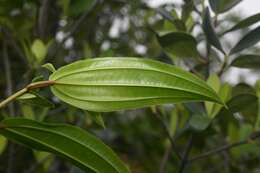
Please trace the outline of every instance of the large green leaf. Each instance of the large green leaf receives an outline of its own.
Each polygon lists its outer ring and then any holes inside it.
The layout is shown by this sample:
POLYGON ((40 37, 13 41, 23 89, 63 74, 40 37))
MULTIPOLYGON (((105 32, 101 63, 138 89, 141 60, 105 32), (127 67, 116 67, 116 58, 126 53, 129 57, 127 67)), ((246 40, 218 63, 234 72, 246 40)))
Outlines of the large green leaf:
POLYGON ((200 56, 197 50, 197 42, 194 37, 186 33, 182 32, 172 32, 162 36, 158 36, 158 40, 161 46, 168 55, 172 58, 191 58, 189 57, 195 58, 200 57, 200 56))
POLYGON ((259 43, 260 37, 260 26, 246 34, 232 49, 230 52, 230 54, 233 54, 241 51, 256 44, 258 41, 259 43))
POLYGON ((86 171, 101 173, 128 173, 129 171, 125 166, 114 153, 114 152, 99 140, 90 134, 84 131, 79 128, 73 126, 60 124, 54 124, 42 123, 35 121, 26 119, 18 118, 9 118, 2 121, 1 124, 0 134, 4 135, 7 138, 28 146, 35 149, 40 150, 47 151, 56 154, 69 160, 74 164, 86 171))
POLYGON ((256 14, 246 18, 243 20, 239 22, 235 25, 225 32, 226 33, 240 29, 247 27, 256 23, 260 21, 260 13, 258 13, 256 14))
POLYGON ((225 54, 225 53, 218 38, 217 34, 216 34, 214 29, 213 28, 210 15, 209 9, 207 8, 205 12, 205 15, 203 21, 203 25, 202 25, 204 32, 206 36, 207 41, 216 48, 225 54))
POLYGON ((137 108, 153 105, 168 103, 199 101, 204 101, 204 100, 223 103, 214 90, 209 87, 205 82, 194 75, 174 66, 147 59, 133 58, 96 58, 91 60, 82 60, 63 67, 59 69, 50 76, 50 80, 55 81, 55 84, 51 86, 51 91, 60 99, 70 104, 83 109, 99 112, 104 112, 120 110, 124 109, 137 108))
POLYGON ((209 0, 209 4, 210 4, 212 10, 216 13, 222 13, 227 11, 235 6, 240 2, 243 0, 209 0))
POLYGON ((242 68, 246 68, 259 69, 260 67, 260 55, 246 54, 248 55, 241 55, 236 58, 232 61, 231 66, 239 67, 242 68))

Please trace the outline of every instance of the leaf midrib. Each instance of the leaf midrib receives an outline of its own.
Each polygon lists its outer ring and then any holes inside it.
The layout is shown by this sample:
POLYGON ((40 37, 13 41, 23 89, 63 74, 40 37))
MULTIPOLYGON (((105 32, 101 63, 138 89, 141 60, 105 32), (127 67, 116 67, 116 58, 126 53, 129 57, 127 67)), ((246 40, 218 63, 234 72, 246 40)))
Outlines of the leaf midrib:
MULTIPOLYGON (((146 71, 151 71, 160 73, 165 74, 166 74, 172 77, 172 76, 176 76, 174 77, 185 80, 192 83, 193 84, 197 86, 201 87, 206 90, 210 92, 210 93, 215 95, 215 93, 210 89, 209 88, 199 84, 200 83, 197 83, 191 80, 187 79, 175 74, 166 72, 167 71, 161 71, 153 69, 148 69, 134 68, 130 67, 132 68, 126 67, 118 67, 120 68, 116 67, 118 68, 99 68, 87 70, 79 71, 73 73, 69 73, 63 76, 61 76, 55 79, 51 79, 54 80, 55 80, 55 84, 63 84, 57 80, 60 80, 65 77, 72 75, 78 74, 79 73, 83 73, 92 71, 103 70, 113 70, 118 69, 116 70, 127 69, 132 69, 146 71)), ((196 77, 195 75, 194 77, 196 77)))

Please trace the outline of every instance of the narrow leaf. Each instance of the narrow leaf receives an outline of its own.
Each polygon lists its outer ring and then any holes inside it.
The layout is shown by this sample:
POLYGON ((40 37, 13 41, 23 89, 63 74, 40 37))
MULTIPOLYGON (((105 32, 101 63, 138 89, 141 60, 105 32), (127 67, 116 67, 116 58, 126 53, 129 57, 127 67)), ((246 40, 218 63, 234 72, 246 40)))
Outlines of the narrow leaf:
POLYGON ((194 75, 177 67, 151 60, 136 58, 95 58, 95 59, 79 61, 63 67, 59 69, 50 76, 50 80, 55 81, 55 84, 51 86, 52 93, 65 102, 77 107, 87 110, 98 112, 106 112, 127 109, 131 109, 160 104, 197 101, 212 101, 222 104, 222 102, 214 90, 209 87, 205 82, 194 75))
POLYGON ((243 0, 209 0, 209 4, 210 4, 212 10, 216 13, 221 13, 225 12, 234 7, 243 0))
POLYGON ((225 54, 225 53, 218 38, 217 34, 216 34, 214 29, 213 28, 211 21, 210 13, 208 7, 205 12, 205 13, 202 26, 208 42, 217 49, 221 51, 221 52, 225 54))
POLYGON ((241 55, 236 58, 232 61, 231 66, 239 67, 242 68, 246 68, 259 69, 260 67, 260 55, 246 54, 248 55, 241 55))
POLYGON ((42 123, 31 120, 19 118, 10 118, 2 121, 2 127, 0 133, 7 138, 28 146, 35 149, 50 152, 58 155, 68 160, 82 169, 88 172, 92 172, 93 171, 99 173, 128 173, 129 171, 125 166, 113 152, 113 151, 104 144, 99 140, 90 134, 84 131, 79 128, 73 126, 60 124, 52 124, 42 123))
POLYGON ((230 52, 230 55, 236 53, 240 52, 241 51, 254 45, 259 42, 260 38, 260 26, 246 34, 232 49, 230 52))
POLYGON ((224 33, 226 33, 240 29, 242 29, 249 26, 254 24, 260 21, 260 13, 258 13, 256 14, 246 18, 243 20, 239 22, 231 28, 224 33))
POLYGON ((195 58, 200 57, 200 56, 197 50, 197 42, 194 37, 186 33, 180 32, 172 32, 162 36, 158 36, 158 40, 161 46, 168 55, 172 58, 188 58, 192 57, 195 58))

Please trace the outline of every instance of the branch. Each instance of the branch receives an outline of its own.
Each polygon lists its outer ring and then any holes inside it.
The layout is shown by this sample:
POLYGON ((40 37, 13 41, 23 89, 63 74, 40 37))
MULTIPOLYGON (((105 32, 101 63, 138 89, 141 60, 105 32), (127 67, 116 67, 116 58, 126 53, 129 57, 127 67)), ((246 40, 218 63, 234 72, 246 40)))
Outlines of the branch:
POLYGON ((8 28, 3 27, 2 30, 4 34, 4 35, 8 41, 8 43, 16 52, 18 56, 21 60, 26 66, 29 66, 27 59, 23 52, 18 45, 13 36, 9 30, 8 28))
POLYGON ((165 171, 165 167, 167 162, 169 158, 170 153, 172 149, 172 145, 169 145, 166 149, 162 159, 160 163, 159 172, 160 173, 164 173, 165 171))
MULTIPOLYGON (((3 45, 3 57, 4 65, 6 80, 6 94, 9 95, 12 93, 13 89, 12 80, 12 76, 10 63, 8 53, 6 42, 4 40, 3 45)), ((13 143, 10 143, 8 150, 7 171, 6 169, 7 173, 11 173, 13 172, 14 164, 13 165, 14 161, 15 148, 13 143)), ((9 113, 11 116, 15 116, 14 106, 15 105, 11 104, 9 105, 8 106, 9 113)))
POLYGON ((223 151, 228 150, 232 149, 231 148, 246 144, 250 143, 252 141, 257 140, 255 139, 260 138, 260 131, 256 131, 258 132, 254 132, 245 140, 244 140, 230 144, 225 145, 211 150, 201 154, 194 157, 187 161, 189 161, 190 162, 202 159, 213 155, 218 154, 223 151))
POLYGON ((42 4, 39 10, 38 28, 38 33, 40 38, 43 39, 45 36, 46 30, 46 26, 48 18, 48 14, 49 14, 48 12, 49 8, 50 0, 43 0, 42 3, 42 4))
POLYGON ((24 172, 28 173, 32 173, 36 172, 38 168, 52 157, 52 155, 49 155, 40 160, 36 163, 31 166, 27 171, 24 172))
POLYGON ((32 83, 28 85, 24 88, 11 95, 6 99, 1 102, 0 103, 0 108, 2 108, 20 96, 26 93, 31 90, 40 88, 47 87, 54 84, 56 82, 54 81, 42 81, 38 82, 32 83))
POLYGON ((167 125, 166 125, 161 117, 161 115, 160 111, 156 109, 156 112, 154 114, 156 118, 160 121, 164 132, 167 136, 167 137, 169 140, 171 144, 172 150, 174 150, 174 151, 176 155, 179 160, 182 160, 182 158, 179 152, 178 151, 174 141, 173 138, 172 138, 170 133, 167 127, 167 125))
POLYGON ((189 141, 185 150, 183 158, 182 157, 180 168, 178 172, 181 173, 183 173, 186 165, 188 162, 188 157, 192 147, 193 140, 193 136, 192 133, 189 139, 189 141))
POLYGON ((58 51, 58 49, 59 51, 62 45, 66 40, 67 39, 75 34, 80 26, 85 20, 89 15, 92 10, 96 7, 100 0, 96 0, 89 9, 90 10, 85 11, 81 17, 77 20, 75 22, 70 29, 68 33, 65 37, 60 43, 56 42, 54 42, 51 46, 49 50, 48 55, 46 59, 48 59, 55 56, 58 51))

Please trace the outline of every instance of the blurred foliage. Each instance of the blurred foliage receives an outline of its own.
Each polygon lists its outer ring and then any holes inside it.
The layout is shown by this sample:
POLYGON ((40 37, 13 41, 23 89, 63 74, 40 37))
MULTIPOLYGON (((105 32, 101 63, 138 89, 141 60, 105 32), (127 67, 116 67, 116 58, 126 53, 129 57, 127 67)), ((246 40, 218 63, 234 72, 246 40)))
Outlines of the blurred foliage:
MULTIPOLYGON (((40 1, 32 0, 0 0, 0 70, 0 100, 4 99, 8 95, 34 80, 48 79, 49 73, 45 68, 55 70, 53 66, 49 64, 42 68, 45 63, 52 63, 56 68, 80 59, 98 57, 146 57, 168 63, 177 65, 188 70, 206 81, 223 97, 229 109, 210 103, 192 103, 158 106, 156 111, 152 108, 146 108, 135 110, 129 110, 100 114, 95 114, 77 109, 61 102, 46 89, 34 93, 26 99, 22 99, 6 109, 0 110, 1 117, 10 116, 21 116, 38 121, 51 122, 61 122, 76 125, 91 132, 100 138, 113 149, 130 168, 132 173, 179 172, 180 163, 163 129, 163 123, 167 127, 175 142, 178 150, 182 155, 192 134, 192 146, 188 159, 214 148, 244 140, 249 140, 246 144, 235 147, 201 159, 192 161, 185 165, 185 172, 199 173, 204 172, 224 172, 228 173, 251 172, 260 172, 260 145, 259 140, 252 140, 252 134, 259 133, 260 125, 259 82, 255 86, 246 83, 242 80, 236 85, 222 82, 228 70, 233 66, 252 69, 259 74, 259 48, 256 44, 260 39, 259 27, 248 28, 259 20, 257 16, 237 26, 237 22, 246 18, 228 12, 241 1, 237 0, 222 1, 210 0, 210 6, 206 7, 204 0, 183 0, 181 4, 168 4, 153 8, 149 6, 149 1, 134 0, 130 1, 122 0, 44 0, 40 1), (234 43, 233 37, 239 37, 241 41, 234 43), (155 117, 160 112, 161 122, 155 117), (234 30, 239 30, 232 36, 234 30), (50 101, 55 105, 53 109, 50 101)), ((11 166, 13 172, 58 173, 78 173, 82 171, 56 156, 32 150, 15 144, 15 157, 10 151, 13 144, 0 137, 0 172, 7 172, 11 166)))

